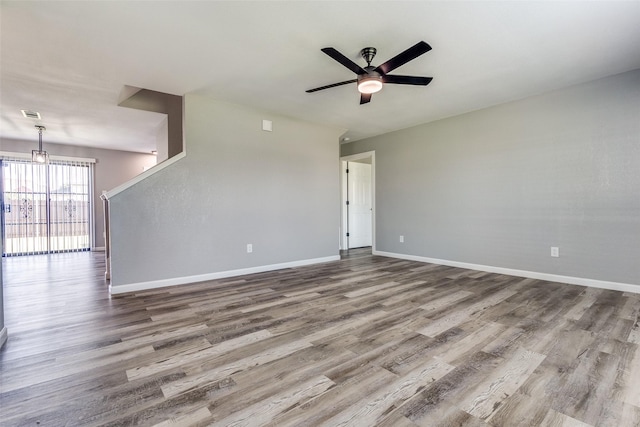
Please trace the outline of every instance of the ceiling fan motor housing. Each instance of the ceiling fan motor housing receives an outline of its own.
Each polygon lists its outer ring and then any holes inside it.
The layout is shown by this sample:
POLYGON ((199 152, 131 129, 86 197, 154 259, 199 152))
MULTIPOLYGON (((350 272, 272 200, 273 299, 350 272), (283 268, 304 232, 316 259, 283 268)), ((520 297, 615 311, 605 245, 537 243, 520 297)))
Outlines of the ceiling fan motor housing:
POLYGON ((377 52, 376 48, 372 47, 366 47, 362 49, 360 53, 367 63, 369 67, 371 63, 377 52))

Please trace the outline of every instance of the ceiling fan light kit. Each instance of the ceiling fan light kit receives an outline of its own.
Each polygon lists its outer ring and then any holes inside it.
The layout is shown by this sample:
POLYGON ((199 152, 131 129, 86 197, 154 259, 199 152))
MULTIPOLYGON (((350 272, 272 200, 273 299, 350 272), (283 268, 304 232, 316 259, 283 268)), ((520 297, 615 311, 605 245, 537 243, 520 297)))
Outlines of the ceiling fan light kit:
POLYGON ((432 49, 426 42, 421 41, 377 67, 371 66, 371 62, 375 56, 377 52, 376 48, 370 47, 366 47, 359 52, 367 63, 366 67, 361 67, 332 47, 324 48, 320 50, 356 74, 356 79, 335 83, 308 90, 305 92, 310 93, 355 82, 357 83, 357 88, 361 95, 360 104, 364 104, 370 102, 372 94, 380 91, 385 83, 397 84, 426 86, 432 81, 432 77, 427 77, 392 75, 386 74, 423 54, 432 49))
POLYGON ((359 76, 358 81, 357 87, 359 92, 365 94, 372 94, 377 92, 381 90, 383 85, 381 76, 367 76, 365 77, 359 76))

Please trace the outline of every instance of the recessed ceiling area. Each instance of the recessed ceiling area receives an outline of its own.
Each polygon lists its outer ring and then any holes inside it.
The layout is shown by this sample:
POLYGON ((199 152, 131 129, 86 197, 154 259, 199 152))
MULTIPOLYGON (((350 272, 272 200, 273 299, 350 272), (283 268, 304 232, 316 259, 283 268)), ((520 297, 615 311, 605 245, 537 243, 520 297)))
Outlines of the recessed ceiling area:
POLYGON ((527 97, 614 74, 640 68, 640 1, 499 2, 370 2, 369 7, 351 1, 259 2, 190 1, 160 2, 112 1, 108 2, 1 1, 0 137, 33 141, 35 123, 47 126, 46 142, 144 152, 155 150, 157 131, 164 119, 164 115, 117 106, 126 85, 180 96, 193 92, 295 118, 345 129, 351 141, 527 97), (308 89, 353 78, 353 74, 321 52, 320 48, 333 47, 361 66, 367 65, 359 54, 363 47, 374 46, 381 62, 424 39, 433 49, 394 71, 398 74, 434 77, 428 86, 385 85, 371 103, 360 105, 356 83, 307 94, 308 89), (40 112, 41 120, 25 118, 20 110, 40 112))

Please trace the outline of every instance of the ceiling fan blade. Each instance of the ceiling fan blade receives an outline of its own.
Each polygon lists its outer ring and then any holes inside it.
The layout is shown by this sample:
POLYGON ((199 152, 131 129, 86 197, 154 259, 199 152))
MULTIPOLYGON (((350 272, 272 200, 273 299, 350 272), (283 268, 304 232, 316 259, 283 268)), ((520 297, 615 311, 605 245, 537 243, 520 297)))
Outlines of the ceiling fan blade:
POLYGON ((412 60, 425 53, 432 49, 430 45, 423 41, 420 42, 382 64, 378 66, 375 70, 377 72, 384 75, 393 70, 412 60))
POLYGON ((361 67, 355 63, 335 49, 331 47, 327 47, 320 50, 341 64, 355 73, 359 75, 366 74, 366 71, 361 67))
POLYGON ((419 85, 426 86, 432 81, 432 77, 405 76, 400 75, 384 75, 381 80, 385 83, 399 84, 412 85, 419 85))
POLYGON ((358 80, 355 79, 336 83, 319 87, 307 90, 305 92, 310 93, 322 90, 339 86, 351 83, 354 83, 358 80))
POLYGON ((361 93, 360 103, 361 105, 364 104, 369 103, 371 100, 372 94, 369 94, 361 93))

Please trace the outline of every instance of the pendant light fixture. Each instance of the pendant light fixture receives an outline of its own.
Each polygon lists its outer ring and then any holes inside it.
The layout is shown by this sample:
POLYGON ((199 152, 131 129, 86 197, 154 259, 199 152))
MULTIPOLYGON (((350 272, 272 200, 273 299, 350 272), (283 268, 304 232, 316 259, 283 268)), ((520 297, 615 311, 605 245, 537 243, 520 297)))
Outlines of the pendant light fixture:
POLYGON ((47 129, 43 125, 39 125, 34 126, 38 129, 39 133, 39 143, 38 150, 32 150, 32 162, 43 164, 48 162, 48 153, 43 150, 42 143, 42 132, 47 129))

